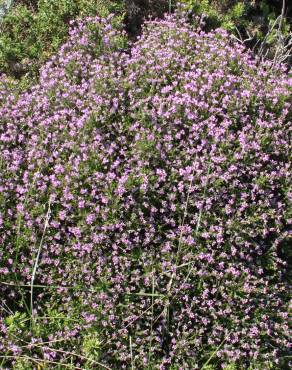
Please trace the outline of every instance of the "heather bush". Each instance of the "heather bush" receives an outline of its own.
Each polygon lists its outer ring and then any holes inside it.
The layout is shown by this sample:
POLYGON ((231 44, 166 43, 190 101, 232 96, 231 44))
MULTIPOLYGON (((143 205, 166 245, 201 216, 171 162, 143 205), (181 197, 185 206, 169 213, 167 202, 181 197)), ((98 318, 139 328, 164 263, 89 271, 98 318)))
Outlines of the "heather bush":
POLYGON ((0 243, 1 271, 0 340, 0 366, 5 369, 53 368, 92 369, 282 369, 289 366, 289 330, 287 322, 289 297, 287 248, 291 223, 288 204, 291 200, 290 151, 291 122, 289 97, 291 83, 282 64, 273 69, 271 62, 260 63, 222 29, 207 33, 187 23, 183 15, 176 14, 161 21, 148 22, 139 38, 128 52, 123 52, 125 36, 117 32, 108 19, 87 18, 72 25, 69 39, 41 70, 39 84, 18 96, 13 95, 9 84, 2 90, 6 97, 0 106, 1 192, 0 243))

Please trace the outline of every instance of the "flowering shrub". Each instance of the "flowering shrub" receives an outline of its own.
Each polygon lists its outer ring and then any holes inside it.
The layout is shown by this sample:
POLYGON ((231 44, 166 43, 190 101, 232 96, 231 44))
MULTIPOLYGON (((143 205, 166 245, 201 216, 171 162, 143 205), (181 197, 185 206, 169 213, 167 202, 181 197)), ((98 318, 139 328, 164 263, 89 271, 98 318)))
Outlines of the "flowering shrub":
POLYGON ((286 365, 289 342, 287 319, 288 306, 286 249, 291 221, 287 207, 291 199, 289 149, 289 87, 291 83, 281 65, 272 70, 270 61, 259 65, 243 47, 231 40, 224 30, 208 33, 192 28, 177 14, 164 20, 148 22, 142 35, 128 53, 122 52, 124 37, 111 28, 109 20, 89 18, 76 24, 71 30, 69 40, 41 71, 39 84, 16 98, 7 87, 7 99, 0 104, 1 171, 0 264, 2 302, 0 308, 2 368, 31 368, 38 365, 48 368, 165 369, 279 369, 286 365))

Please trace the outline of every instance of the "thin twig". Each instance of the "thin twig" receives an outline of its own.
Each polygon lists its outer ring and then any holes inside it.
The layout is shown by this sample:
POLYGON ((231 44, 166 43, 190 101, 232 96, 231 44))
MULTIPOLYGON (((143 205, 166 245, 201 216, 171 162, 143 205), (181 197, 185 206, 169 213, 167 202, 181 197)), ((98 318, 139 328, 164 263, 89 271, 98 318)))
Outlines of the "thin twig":
MULTIPOLYGON (((92 362, 94 364, 100 366, 105 369, 108 370, 112 370, 109 367, 99 362, 82 355, 74 353, 75 352, 66 351, 58 349, 52 348, 54 347, 45 346, 46 349, 48 349, 52 351, 61 353, 80 358, 81 359, 92 362)), ((44 346, 41 344, 29 344, 26 346, 32 346, 37 347, 44 348, 44 346)))
POLYGON ((153 262, 153 257, 151 262, 152 266, 152 289, 151 306, 151 321, 150 328, 151 326, 150 333, 150 345, 149 347, 148 360, 150 366, 151 356, 151 349, 153 337, 153 331, 154 313, 154 303, 155 285, 154 275, 153 262))
MULTIPOLYGON (((158 316, 154 322, 155 324, 158 320, 162 315, 166 317, 167 311, 169 309, 170 299, 170 294, 174 278, 176 274, 178 258, 177 258, 174 271, 173 272, 169 283, 167 287, 167 300, 165 306, 163 310, 158 316)), ((180 235, 178 253, 180 252, 180 248, 182 237, 182 228, 184 225, 185 219, 187 215, 187 211, 189 200, 190 192, 190 188, 191 190, 193 180, 193 176, 192 176, 191 183, 188 191, 187 198, 185 206, 184 214, 181 226, 181 233, 180 235)), ((203 200, 205 199, 208 183, 211 165, 210 161, 207 172, 207 177, 206 182, 203 193, 203 200)), ((201 221, 202 213, 202 208, 201 208, 199 213, 195 231, 197 235, 199 230, 201 221)), ((194 261, 191 267, 188 272, 187 276, 184 282, 186 282, 193 268, 194 261)), ((171 297, 172 300, 176 297, 178 293, 175 294, 175 295, 171 297)), ((194 170, 193 169, 193 173, 192 175, 194 174, 194 170)))
POLYGON ((34 282, 38 265, 41 251, 45 236, 46 231, 48 226, 49 221, 51 212, 51 197, 49 200, 47 213, 46 215, 44 227, 43 232, 39 246, 36 257, 32 274, 31 281, 30 299, 30 303, 31 313, 32 320, 34 320, 33 303, 33 296, 34 282))
POLYGON ((216 355, 219 350, 223 345, 227 339, 229 337, 227 336, 226 336, 219 345, 213 352, 206 362, 203 365, 201 369, 202 370, 204 370, 210 362, 215 355, 216 355))
MULTIPOLYGON (((191 180, 187 195, 187 198, 184 206, 184 210, 182 220, 180 226, 180 233, 179 238, 178 249, 176 257, 175 265, 175 269, 174 269, 170 279, 169 283, 167 287, 167 293, 168 295, 170 291, 172 286, 173 280, 176 274, 176 266, 177 266, 181 250, 182 243, 183 229, 183 228, 187 214, 187 211, 189 202, 190 192, 192 187, 194 176, 194 167, 193 170, 191 174, 191 180)), ((197 156, 196 154, 196 158, 197 160, 197 156)))
POLYGON ((130 349, 131 363, 131 370, 134 370, 133 356, 132 343, 132 338, 130 335, 129 339, 130 343, 130 349))
MULTIPOLYGON (((27 360, 32 361, 38 364, 38 365, 44 363, 60 365, 60 363, 59 362, 51 361, 52 360, 39 359, 27 356, 21 355, 0 355, 0 358, 7 359, 23 359, 27 360)), ((72 369, 72 365, 75 370, 83 370, 82 368, 75 366, 70 364, 70 365, 62 363, 61 364, 62 366, 68 368, 72 369)))

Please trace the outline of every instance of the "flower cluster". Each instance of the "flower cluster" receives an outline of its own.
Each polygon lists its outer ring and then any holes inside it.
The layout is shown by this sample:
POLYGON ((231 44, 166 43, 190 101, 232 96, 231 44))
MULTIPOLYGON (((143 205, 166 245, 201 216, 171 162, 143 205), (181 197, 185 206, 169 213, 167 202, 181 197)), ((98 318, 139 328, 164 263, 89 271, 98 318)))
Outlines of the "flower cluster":
POLYGON ((1 276, 0 291, 3 298, 0 308, 0 352, 4 354, 3 367, 33 366, 37 363, 53 368, 58 365, 75 368, 146 369, 211 369, 228 367, 234 369, 266 369, 284 366, 289 346, 286 248, 289 237, 291 189, 289 153, 291 126, 289 119, 289 89, 291 85, 283 65, 273 69, 270 61, 259 64, 243 46, 231 40, 226 31, 218 30, 208 33, 189 25, 182 15, 175 15, 146 23, 142 35, 127 52, 123 51, 124 37, 111 28, 110 19, 88 18, 73 27, 68 41, 42 69, 38 85, 17 97, 3 88, 6 99, 0 98, 0 161, 1 167, 0 190, 0 268, 1 276))

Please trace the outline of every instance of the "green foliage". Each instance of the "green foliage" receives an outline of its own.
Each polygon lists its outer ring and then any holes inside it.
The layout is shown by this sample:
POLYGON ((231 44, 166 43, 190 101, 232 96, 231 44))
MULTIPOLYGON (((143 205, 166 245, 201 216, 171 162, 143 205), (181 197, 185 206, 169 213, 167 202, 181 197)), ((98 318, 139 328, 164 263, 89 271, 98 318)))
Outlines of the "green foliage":
POLYGON ((40 65, 52 55, 66 39, 70 20, 80 17, 95 15, 97 14, 105 18, 110 12, 116 15, 113 21, 114 27, 120 27, 123 19, 123 8, 122 1, 90 0, 39 0, 34 2, 22 1, 17 3, 4 18, 0 27, 1 31, 0 40, 0 71, 17 78, 21 78, 25 88, 27 85, 27 81, 37 76, 40 65))
MULTIPOLYGON (((271 30, 272 27, 281 13, 282 7, 282 2, 275 3, 268 1, 246 1, 230 0, 226 1, 210 0, 181 0, 180 2, 186 5, 189 9, 197 15, 204 15, 206 18, 206 25, 208 29, 221 27, 236 34, 240 33, 243 38, 251 38, 253 45, 264 40, 271 48, 277 42, 278 36, 278 26, 271 30)), ((286 18, 284 18, 281 27, 281 32, 283 37, 288 37, 291 30, 291 26, 286 18)))
POLYGON ((204 15, 207 19, 208 24, 211 28, 220 26, 228 30, 234 30, 235 26, 241 25, 245 22, 244 17, 246 16, 248 7, 245 2, 239 1, 236 2, 232 1, 227 8, 225 4, 231 1, 221 4, 215 1, 203 0, 186 0, 182 2, 185 3, 190 10, 199 15, 204 15))
POLYGON ((23 329, 27 320, 27 316, 25 313, 15 312, 13 315, 9 316, 5 319, 5 322, 8 328, 9 332, 10 333, 14 333, 18 331, 19 329, 23 329))
MULTIPOLYGON (((33 369, 33 368, 30 362, 26 359, 18 358, 13 366, 13 370, 29 370, 33 369)), ((40 367, 37 369, 41 369, 40 367)))
POLYGON ((98 334, 99 333, 93 332, 85 335, 83 339, 82 346, 82 351, 83 355, 89 359, 95 360, 99 358, 101 343, 98 334))

